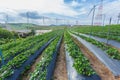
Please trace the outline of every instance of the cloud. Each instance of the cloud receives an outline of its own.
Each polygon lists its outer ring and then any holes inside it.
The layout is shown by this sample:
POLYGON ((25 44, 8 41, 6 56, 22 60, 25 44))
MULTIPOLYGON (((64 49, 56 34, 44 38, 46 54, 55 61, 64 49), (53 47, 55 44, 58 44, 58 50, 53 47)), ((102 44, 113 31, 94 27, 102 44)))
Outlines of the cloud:
POLYGON ((73 0, 70 4, 72 7, 77 7, 82 5, 83 4, 76 2, 78 1, 73 0))
POLYGON ((108 17, 112 17, 113 16, 114 17, 118 15, 119 12, 120 14, 120 7, 119 9, 120 5, 120 0, 116 0, 114 1, 105 3, 103 7, 103 13, 107 15, 108 17))
MULTIPOLYGON (((10 18, 15 18, 13 19, 15 20, 11 19, 11 21, 12 23, 12 20, 17 22, 26 22, 26 12, 29 12, 29 18, 31 18, 31 20, 34 20, 30 22, 38 22, 42 23, 42 16, 46 16, 51 18, 55 18, 57 17, 62 19, 66 18, 67 19, 75 20, 76 18, 82 21, 82 22, 86 22, 87 18, 89 22, 91 19, 91 14, 88 19, 88 16, 86 16, 90 10, 93 6, 93 4, 97 4, 100 3, 100 0, 99 1, 98 3, 96 0, 92 0, 94 1, 92 2, 89 0, 0 0, 0 18, 3 20, 5 20, 5 15, 8 14, 10 18)), ((105 0, 104 2, 103 13, 107 15, 107 17, 113 16, 113 17, 117 18, 117 16, 120 11, 119 7, 120 5, 120 0, 105 0)), ((97 15, 97 11, 96 9, 96 13, 97 15)), ((49 20, 48 22, 50 22, 49 20)), ((54 20, 53 21, 54 23, 54 20)))
POLYGON ((34 11, 32 12, 25 12, 19 13, 19 16, 27 18, 28 17, 31 19, 39 19, 44 18, 38 14, 39 13, 34 11))
POLYGON ((76 11, 72 9, 64 3, 64 0, 51 0, 53 1, 49 0, 23 0, 25 1, 21 0, 1 0, 0 4, 0 8, 8 8, 9 7, 11 9, 20 10, 37 11, 41 13, 54 13, 64 15, 74 16, 78 14, 77 13, 76 11))
POLYGON ((75 19, 75 17, 68 16, 62 15, 51 13, 49 14, 43 14, 44 16, 48 16, 50 18, 57 19, 55 18, 62 19, 75 19), (52 15, 53 17, 51 17, 52 15), (55 16, 53 16, 53 15, 54 15, 55 16))
POLYGON ((16 15, 14 15, 11 13, 12 14, 8 14, 5 12, 0 12, 0 21, 4 22, 7 21, 9 22, 17 20, 15 19, 16 17, 16 15))
POLYGON ((86 10, 83 6, 79 11, 81 13, 79 15, 85 14, 83 15, 87 14, 87 8, 86 10))

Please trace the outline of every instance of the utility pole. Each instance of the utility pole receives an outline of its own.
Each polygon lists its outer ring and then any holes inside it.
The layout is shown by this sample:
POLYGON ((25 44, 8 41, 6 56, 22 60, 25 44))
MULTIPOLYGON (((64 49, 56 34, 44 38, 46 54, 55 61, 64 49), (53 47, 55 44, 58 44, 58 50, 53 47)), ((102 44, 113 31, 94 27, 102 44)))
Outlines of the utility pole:
POLYGON ((94 25, 94 21, 95 9, 96 6, 94 4, 93 8, 93 12, 92 19, 92 27, 94 25))
POLYGON ((67 25, 70 26, 69 21, 68 19, 67 21, 67 25))
POLYGON ((5 19, 6 17, 5 24, 5 28, 7 28, 8 24, 7 26, 8 22, 8 14, 5 14, 5 19))
POLYGON ((61 22, 57 22, 63 19, 60 19, 56 18, 56 25, 59 25, 60 23, 61 22))
POLYGON ((107 45, 109 41, 110 30, 110 26, 112 21, 112 17, 110 17, 109 22, 108 30, 107 37, 107 45))
POLYGON ((120 16, 120 12, 118 16, 117 24, 119 24, 120 16))
POLYGON ((106 16, 107 15, 103 14, 103 26, 105 26, 105 20, 106 16))
POLYGON ((110 25, 111 25, 112 17, 110 17, 109 24, 110 25))
POLYGON ((26 13, 27 19, 27 28, 28 30, 29 22, 29 12, 26 13))
POLYGON ((66 25, 66 20, 64 18, 63 21, 64 25, 66 25))
POLYGON ((8 21, 8 15, 6 13, 6 20, 5 22, 7 25, 8 21))
POLYGON ((78 24, 78 20, 76 20, 76 27, 78 24))
POLYGON ((45 23, 44 19, 45 19, 43 15, 43 26, 45 23))
POLYGON ((58 19, 56 17, 56 26, 58 23, 58 19))
POLYGON ((27 24, 29 24, 29 12, 26 13, 27 17, 27 24))

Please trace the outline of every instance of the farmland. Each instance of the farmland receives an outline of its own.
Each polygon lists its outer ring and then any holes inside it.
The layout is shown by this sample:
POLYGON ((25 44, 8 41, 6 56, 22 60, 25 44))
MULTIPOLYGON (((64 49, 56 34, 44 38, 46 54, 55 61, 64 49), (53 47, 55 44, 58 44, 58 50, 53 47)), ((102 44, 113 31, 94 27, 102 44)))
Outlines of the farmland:
MULTIPOLYGON (((1 38, 0 51, 1 49, 0 62, 0 80, 52 80, 50 79, 57 80, 62 80, 60 79, 67 80, 83 80, 81 79, 90 80, 120 80, 120 31, 120 25, 110 25, 112 26, 106 25, 108 26, 75 26, 71 27, 65 26, 52 28, 52 31, 39 35, 33 35, 25 37, 26 38, 17 37, 14 39, 15 34, 12 32, 5 30, 1 28, 0 36, 1 38), (7 42, 2 42, 2 41, 6 41, 7 42)), ((43 30, 46 30, 46 26, 45 29, 43 30)))
POLYGON ((120 80, 120 0, 0 0, 0 80, 120 80))

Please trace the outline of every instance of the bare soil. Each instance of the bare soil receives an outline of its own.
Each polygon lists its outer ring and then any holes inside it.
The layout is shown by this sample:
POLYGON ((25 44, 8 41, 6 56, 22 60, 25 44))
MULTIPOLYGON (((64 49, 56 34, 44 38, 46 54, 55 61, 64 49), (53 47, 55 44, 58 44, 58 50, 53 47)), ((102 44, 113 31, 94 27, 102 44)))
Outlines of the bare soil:
POLYGON ((81 50, 84 54, 89 60, 91 64, 91 65, 96 72, 101 78, 103 80, 120 80, 120 77, 115 77, 112 73, 102 62, 98 60, 96 56, 84 46, 86 44, 83 44, 76 39, 77 38, 72 37, 75 43, 79 46, 81 50))
POLYGON ((64 43, 63 40, 60 48, 59 55, 58 55, 56 64, 53 76, 53 80, 69 80, 67 78, 67 74, 66 63, 65 54, 64 43))
POLYGON ((34 71, 37 64, 40 60, 41 60, 42 56, 41 54, 34 62, 31 66, 30 69, 23 73, 25 74, 22 74, 21 79, 22 80, 29 80, 30 76, 30 73, 34 71))
POLYGON ((116 49, 120 52, 120 48, 113 46, 109 44, 109 46, 110 46, 116 49))

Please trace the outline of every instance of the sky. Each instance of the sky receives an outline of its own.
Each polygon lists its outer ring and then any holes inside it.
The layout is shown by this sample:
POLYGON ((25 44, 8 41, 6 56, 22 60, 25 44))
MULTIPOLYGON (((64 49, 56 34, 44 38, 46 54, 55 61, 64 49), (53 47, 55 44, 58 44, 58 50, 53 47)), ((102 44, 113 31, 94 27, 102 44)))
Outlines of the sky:
MULTIPOLYGON (((98 10, 99 7, 101 3, 101 0, 0 0, 0 22, 3 23, 6 21, 13 23, 13 22, 16 23, 20 22, 21 23, 26 23, 27 21, 26 17, 27 17, 26 13, 28 13, 29 17, 29 22, 31 23, 44 24, 77 24, 91 24, 92 11, 90 15, 88 15, 88 14, 93 7, 93 5, 97 5, 95 9, 95 18, 96 20, 96 15, 100 14, 100 13, 105 15, 105 23, 107 24, 109 22, 109 18, 112 17, 112 23, 116 23, 118 14, 120 13, 120 0, 103 0, 103 8, 102 10, 98 10), (43 15, 44 17, 44 23, 43 22, 43 15), (57 19, 57 23, 56 21, 57 19)), ((97 20, 96 21, 97 23, 97 20)))

